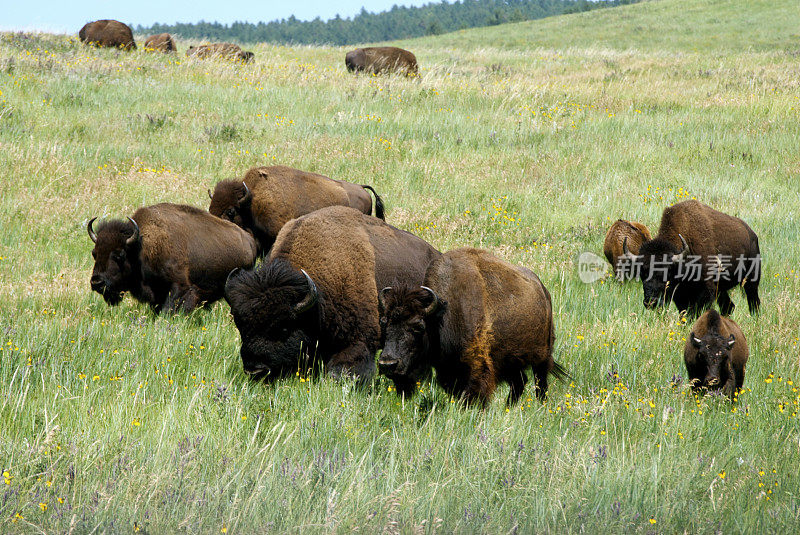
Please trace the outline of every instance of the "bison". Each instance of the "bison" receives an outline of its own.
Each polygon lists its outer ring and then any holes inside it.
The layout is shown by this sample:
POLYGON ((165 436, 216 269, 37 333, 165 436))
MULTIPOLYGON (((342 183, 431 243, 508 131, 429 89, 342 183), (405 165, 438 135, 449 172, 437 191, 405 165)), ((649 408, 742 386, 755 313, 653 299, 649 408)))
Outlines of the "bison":
POLYGON ((204 303, 210 303, 222 297, 226 276, 235 267, 252 267, 256 257, 257 247, 252 236, 232 223, 222 220, 194 207, 164 203, 138 209, 127 221, 113 220, 100 223, 96 231, 93 227, 94 217, 87 224, 88 235, 95 244, 92 252, 95 262, 91 278, 91 289, 102 295, 107 304, 116 306, 121 300, 124 292, 128 291, 139 301, 149 304, 155 312, 183 310, 187 312, 204 303))
POLYGON ((79 38, 83 43, 90 44, 101 47, 117 47, 127 50, 136 49, 136 45, 131 28, 124 23, 114 20, 103 19, 88 23, 82 27, 79 33, 79 38))
POLYGON ((164 53, 177 52, 177 47, 171 35, 167 33, 162 33, 160 34, 152 35, 146 39, 144 46, 146 51, 159 51, 164 53))
POLYGON ((645 242, 652 239, 650 232, 642 223, 618 219, 609 229, 605 237, 604 244, 604 255, 616 272, 618 264, 624 255, 623 247, 623 243, 627 238, 627 245, 632 254, 638 254, 640 246, 645 242))
POLYGON ((370 190, 375 196, 375 216, 381 219, 385 218, 383 201, 371 186, 358 185, 283 166, 251 168, 242 180, 225 180, 217 184, 213 193, 209 192, 211 200, 208 212, 233 222, 254 234, 262 253, 268 252, 282 226, 289 220, 325 207, 335 205, 349 206, 369 215, 372 209, 372 199, 366 190, 370 190))
POLYGON ((567 372, 552 359, 555 338, 550 294, 535 274, 527 268, 512 265, 481 249, 463 248, 448 252, 437 258, 427 269, 424 285, 400 284, 382 289, 379 295, 380 319, 383 349, 379 361, 379 370, 393 380, 399 393, 408 394, 434 369, 438 383, 450 393, 485 406, 490 400, 498 384, 503 381, 511 385, 507 402, 510 406, 518 401, 528 380, 526 370, 532 367, 538 399, 545 400, 549 374, 564 378, 567 372))
POLYGON ((186 53, 186 57, 196 57, 199 59, 206 59, 214 57, 218 57, 226 59, 236 60, 245 63, 250 63, 254 58, 254 53, 250 51, 244 51, 238 45, 230 43, 217 43, 197 46, 190 46, 186 53))
POLYGON ((409 51, 395 47, 367 47, 354 50, 347 53, 345 59, 346 68, 350 72, 365 72, 377 74, 388 72, 403 72, 407 75, 418 75, 418 65, 415 55, 409 51))
POLYGON ((687 200, 665 208, 657 236, 641 245, 638 256, 631 253, 627 245, 627 240, 623 240, 623 256, 632 268, 640 268, 639 275, 643 282, 645 308, 654 308, 674 302, 678 310, 694 317, 717 301, 722 315, 729 316, 735 307, 727 292, 738 285, 742 285, 751 314, 757 314, 760 304, 758 293, 761 269, 759 244, 757 235, 744 221, 715 210, 697 200, 687 200))
POLYGON ((242 339, 240 352, 244 371, 254 378, 271 380, 300 370, 319 369, 320 364, 334 375, 344 373, 356 375, 364 382, 373 376, 380 336, 377 289, 390 284, 422 284, 426 266, 441 254, 422 239, 348 207, 334 206, 321 209, 288 222, 281 230, 267 259, 256 271, 233 271, 225 288, 225 296, 242 339))
POLYGON ((708 311, 697 320, 685 345, 684 358, 689 378, 695 390, 701 389, 720 390, 731 399, 743 386, 746 364, 749 354, 746 338, 735 322, 721 315, 714 309, 708 311))

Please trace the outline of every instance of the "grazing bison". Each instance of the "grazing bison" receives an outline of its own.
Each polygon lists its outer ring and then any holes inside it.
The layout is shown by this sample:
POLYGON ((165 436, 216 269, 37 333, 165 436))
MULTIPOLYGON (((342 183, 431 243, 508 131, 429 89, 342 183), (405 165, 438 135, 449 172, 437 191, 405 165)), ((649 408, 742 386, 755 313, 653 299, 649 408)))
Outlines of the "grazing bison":
POLYGON ((745 336, 735 322, 727 318, 721 317, 717 311, 712 309, 703 314, 695 323, 684 349, 684 358, 688 375, 694 389, 703 388, 717 390, 721 389, 724 394, 732 398, 742 388, 749 351, 745 336))
POLYGON ((186 53, 186 57, 196 57, 199 59, 206 59, 214 57, 218 57, 226 59, 236 60, 245 63, 250 63, 254 58, 254 53, 249 51, 242 50, 238 45, 230 43, 217 43, 197 46, 190 46, 186 53))
POLYGON ((349 206, 369 215, 372 209, 372 200, 367 190, 372 191, 375 196, 375 216, 384 220, 384 203, 371 186, 354 184, 283 166, 251 168, 242 180, 225 180, 217 184, 213 193, 209 192, 211 199, 209 213, 228 220, 253 233, 263 254, 268 252, 281 228, 287 221, 325 207, 335 205, 349 206))
POLYGON ((645 242, 652 239, 650 232, 642 223, 618 219, 609 229, 605 237, 604 244, 604 254, 608 261, 616 271, 619 261, 624 257, 623 244, 627 238, 627 245, 632 254, 638 254, 640 246, 645 242))
POLYGON ((687 200, 666 208, 663 213, 658 235, 642 244, 637 255, 632 254, 627 245, 627 240, 623 240, 623 256, 631 266, 639 267, 644 290, 644 305, 648 308, 667 305, 671 299, 681 312, 685 311, 693 318, 717 301, 722 315, 730 315, 735 307, 727 292, 739 284, 743 286, 751 314, 757 313, 760 303, 758 292, 761 270, 758 237, 744 221, 715 210, 696 200, 687 200))
POLYGON ((416 75, 418 71, 418 65, 415 55, 409 51, 395 47, 367 47, 354 50, 347 53, 345 59, 347 70, 351 72, 365 72, 379 74, 385 72, 403 72, 407 75, 416 75))
POLYGON ((288 222, 281 230, 267 260, 255 271, 233 271, 225 288, 225 295, 242 338, 241 355, 244 371, 255 378, 276 378, 299 370, 316 369, 321 363, 332 373, 351 373, 365 380, 373 375, 380 336, 377 289, 390 284, 420 285, 427 265, 441 253, 420 238, 348 207, 335 206, 321 209, 288 222))
POLYGON ((118 47, 126 50, 137 49, 131 28, 125 24, 115 20, 109 20, 105 19, 88 23, 82 27, 79 33, 79 38, 83 43, 90 44, 101 47, 118 47))
POLYGON ((87 228, 89 236, 95 244, 92 254, 95 262, 91 279, 91 288, 102 295, 108 305, 117 305, 121 300, 124 292, 129 291, 137 300, 149 304, 157 313, 163 309, 191 311, 202 303, 209 303, 223 296, 226 277, 231 270, 238 267, 252 267, 256 257, 256 244, 249 234, 230 222, 224 221, 194 207, 164 203, 138 209, 128 221, 113 220, 100 223, 96 231, 92 228, 96 217, 89 221, 87 228))
POLYGON ((146 51, 159 51, 164 53, 177 52, 177 47, 171 35, 167 33, 162 33, 160 34, 152 35, 146 39, 144 46, 146 51))
POLYGON ((554 332, 551 297, 537 276, 529 269, 511 265, 480 249, 464 248, 451 251, 434 260, 427 270, 424 286, 404 284, 383 288, 379 295, 383 349, 379 362, 380 371, 395 381, 399 393, 413 393, 417 383, 435 369, 438 383, 452 394, 460 395, 469 402, 489 403, 499 381, 510 383, 508 405, 516 403, 522 394, 527 381, 526 369, 532 367, 539 399, 544 400, 548 386, 548 373, 562 378, 567 373, 553 360, 554 332))

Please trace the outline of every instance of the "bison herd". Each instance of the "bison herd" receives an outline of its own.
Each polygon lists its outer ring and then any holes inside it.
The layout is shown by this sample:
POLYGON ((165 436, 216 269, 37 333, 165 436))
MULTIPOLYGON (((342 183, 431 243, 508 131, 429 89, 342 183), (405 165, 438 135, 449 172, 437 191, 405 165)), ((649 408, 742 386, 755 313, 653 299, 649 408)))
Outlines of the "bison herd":
MULTIPOLYGON (((415 55, 409 51, 395 47, 367 47, 354 50, 346 54, 345 63, 347 70, 351 72, 364 72, 374 74, 393 72, 403 73, 410 77, 418 74, 418 67, 415 55)), ((131 28, 122 22, 104 19, 87 23, 79 32, 79 39, 84 43, 100 47, 119 48, 125 50, 137 49, 131 28)), ((254 61, 254 52, 242 50, 240 46, 232 43, 213 43, 196 46, 190 46, 186 52, 187 57, 202 59, 216 58, 230 60, 246 64, 254 61)), ((144 46, 145 50, 166 53, 177 53, 177 47, 172 36, 166 32, 147 37, 144 46)))
MULTIPOLYGON (((393 381, 399 395, 409 395, 435 370, 436 381, 448 392, 466 402, 486 406, 500 382, 509 384, 508 405, 514 405, 522 395, 532 371, 536 397, 545 400, 549 376, 568 378, 566 370, 553 359, 555 335, 551 295, 535 273, 480 249, 462 248, 443 253, 421 238, 385 223, 384 202, 373 188, 283 166, 252 168, 241 178, 220 181, 210 193, 209 210, 169 203, 142 207, 124 220, 88 221, 87 232, 94 243, 91 288, 110 305, 119 304, 125 291, 157 312, 188 312, 225 298, 241 337, 243 371, 254 379, 270 381, 300 371, 323 369, 334 375, 351 375, 366 383, 377 371, 393 381)), ((735 308, 727 292, 739 285, 744 291, 752 315, 759 310, 760 251, 757 236, 744 221, 715 210, 693 199, 665 208, 656 237, 642 223, 617 220, 608 231, 602 249, 620 280, 641 279, 646 309, 673 304, 695 321, 683 353, 689 377, 695 389, 719 390, 732 399, 742 387, 748 351, 745 335, 729 317, 735 308)), ((417 60, 410 52, 392 47, 360 48, 345 55, 349 71, 418 73, 417 60)), ((118 21, 102 20, 87 24, 80 31, 80 40, 98 46, 136 48, 131 29, 118 21)), ((250 62, 254 55, 230 43, 191 47, 186 54, 200 59, 215 56, 250 62)), ((169 33, 148 37, 144 48, 166 52, 177 51, 169 33)))

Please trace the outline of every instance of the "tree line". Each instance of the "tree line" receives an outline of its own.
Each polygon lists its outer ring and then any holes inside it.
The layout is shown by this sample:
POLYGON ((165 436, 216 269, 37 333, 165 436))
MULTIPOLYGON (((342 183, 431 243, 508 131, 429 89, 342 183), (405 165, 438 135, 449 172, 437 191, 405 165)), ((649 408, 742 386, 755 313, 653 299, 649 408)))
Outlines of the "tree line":
POLYGON ((418 7, 393 6, 390 10, 379 13, 369 13, 363 7, 360 13, 351 18, 336 17, 324 22, 318 17, 311 21, 301 21, 292 16, 287 19, 259 23, 235 22, 229 25, 213 22, 163 24, 157 23, 149 27, 137 26, 134 31, 141 34, 170 33, 181 37, 220 41, 236 41, 244 43, 265 42, 288 44, 315 44, 342 45, 393 40, 439 34, 464 29, 537 19, 562 14, 635 3, 642 0, 460 0, 450 3, 443 0, 439 3, 431 3, 418 7))

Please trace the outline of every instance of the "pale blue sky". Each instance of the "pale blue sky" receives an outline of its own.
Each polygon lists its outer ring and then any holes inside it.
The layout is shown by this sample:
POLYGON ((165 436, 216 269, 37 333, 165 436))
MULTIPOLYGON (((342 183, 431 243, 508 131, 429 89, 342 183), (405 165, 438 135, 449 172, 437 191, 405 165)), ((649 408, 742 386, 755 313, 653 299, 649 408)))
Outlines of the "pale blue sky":
POLYGON ((199 0, 158 1, 152 0, 48 0, 0 0, 0 31, 42 31, 75 34, 87 22, 99 19, 115 19, 134 25, 138 24, 147 25, 157 22, 162 23, 212 21, 227 23, 238 21, 256 22, 287 18, 292 15, 302 20, 310 20, 318 16, 324 20, 334 17, 337 13, 344 17, 350 17, 358 13, 363 5, 369 12, 377 12, 389 9, 394 5, 419 6, 431 0, 306 0, 289 1, 199 0))

